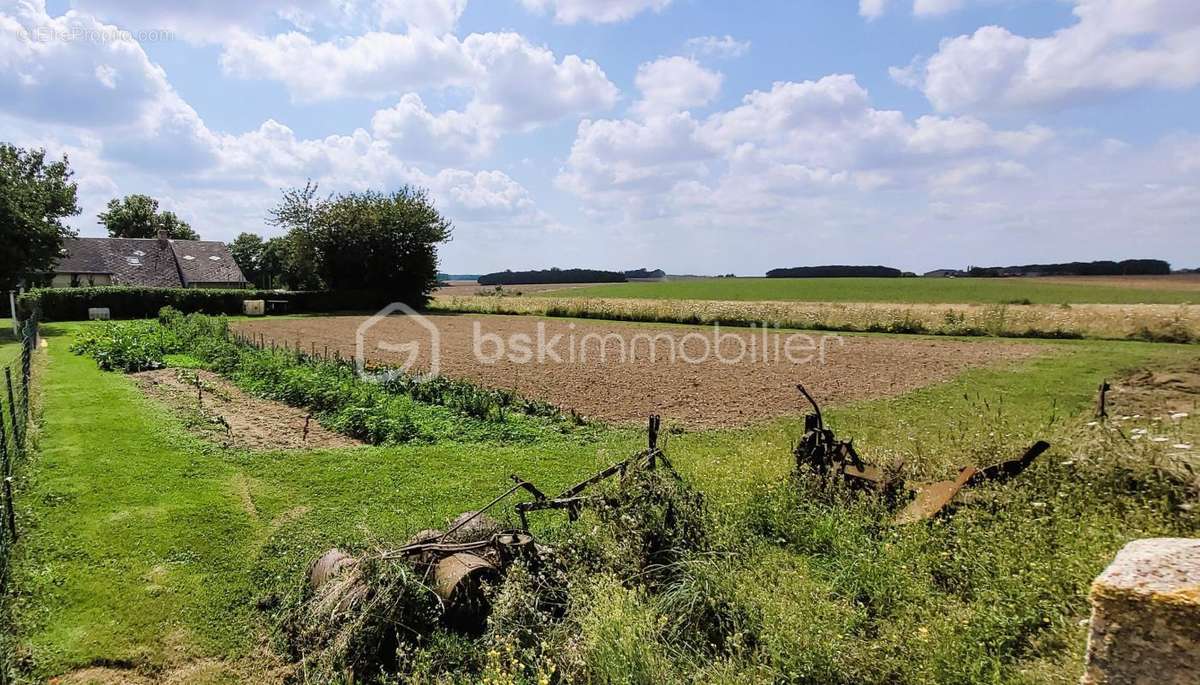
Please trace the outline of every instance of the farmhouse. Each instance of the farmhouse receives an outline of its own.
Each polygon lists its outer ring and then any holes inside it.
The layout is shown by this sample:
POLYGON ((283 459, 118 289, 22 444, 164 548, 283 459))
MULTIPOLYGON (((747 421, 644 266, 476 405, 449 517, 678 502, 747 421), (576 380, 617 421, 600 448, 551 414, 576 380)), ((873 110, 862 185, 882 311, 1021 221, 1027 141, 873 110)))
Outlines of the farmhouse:
POLYGON ((64 241, 63 255, 55 267, 51 287, 106 286, 110 285, 183 288, 245 288, 248 282, 225 244, 217 241, 168 239, 163 231, 158 238, 144 239, 116 238, 77 238, 64 241))

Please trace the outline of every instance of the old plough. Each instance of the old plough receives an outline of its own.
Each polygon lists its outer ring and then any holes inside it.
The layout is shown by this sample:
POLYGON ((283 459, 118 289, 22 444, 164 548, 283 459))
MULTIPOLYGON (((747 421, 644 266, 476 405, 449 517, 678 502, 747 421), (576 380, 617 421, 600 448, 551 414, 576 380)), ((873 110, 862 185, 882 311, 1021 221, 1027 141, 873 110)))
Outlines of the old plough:
MULTIPOLYGON (((403 562, 419 573, 443 604, 443 621, 450 625, 468 630, 480 628, 489 613, 486 587, 497 582, 515 560, 535 565, 552 553, 549 549, 537 543, 528 527, 528 514, 535 511, 564 510, 572 521, 576 520, 584 508, 606 504, 604 497, 588 493, 591 488, 614 476, 623 478, 633 470, 665 467, 674 478, 681 478, 659 446, 660 416, 651 416, 648 425, 648 447, 636 454, 602 470, 551 498, 533 484, 516 475, 511 476, 514 484, 479 510, 465 512, 455 519, 445 531, 429 530, 420 532, 401 548, 383 553, 377 558, 403 562), (505 529, 487 513, 522 490, 534 498, 514 505, 520 520, 520 529, 505 529)), ((316 560, 309 569, 309 589, 315 596, 330 582, 351 572, 360 560, 334 548, 316 560)))
POLYGON ((906 483, 902 474, 902 463, 884 466, 868 463, 858 453, 851 440, 839 440, 831 429, 826 426, 818 403, 801 384, 796 387, 814 410, 804 418, 805 431, 793 451, 797 472, 817 473, 829 477, 840 478, 851 488, 873 491, 897 503, 908 497, 907 503, 894 515, 893 522, 902 525, 930 519, 946 509, 963 489, 988 481, 1003 481, 1018 475, 1051 446, 1046 441, 1037 441, 1018 458, 983 467, 971 466, 962 467, 954 478, 942 481, 906 483))

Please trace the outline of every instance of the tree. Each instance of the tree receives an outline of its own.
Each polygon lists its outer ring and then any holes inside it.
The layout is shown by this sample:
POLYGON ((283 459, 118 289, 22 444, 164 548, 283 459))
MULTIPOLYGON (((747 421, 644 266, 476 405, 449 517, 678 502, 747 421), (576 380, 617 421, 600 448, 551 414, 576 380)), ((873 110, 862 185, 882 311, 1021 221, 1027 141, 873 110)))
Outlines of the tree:
POLYGON ((290 256, 289 269, 315 274, 326 287, 338 290, 364 290, 386 293, 389 297, 418 306, 423 305, 437 282, 437 246, 451 238, 452 223, 440 214, 425 190, 405 185, 391 194, 370 191, 317 198, 317 187, 310 183, 303 188, 286 191, 281 202, 272 212, 272 223, 289 229, 290 256))
POLYGON ((63 223, 61 219, 81 213, 77 203, 77 184, 70 181, 72 175, 67 158, 47 164, 45 149, 24 150, 9 144, 0 143, 0 290, 15 288, 22 279, 34 274, 44 274, 52 271, 61 254, 64 239, 76 236, 75 232, 63 223))
POLYGON ((170 211, 158 211, 159 204, 157 200, 146 195, 134 194, 119 200, 114 198, 107 203, 106 211, 98 215, 99 222, 107 228, 110 237, 127 238, 156 238, 160 229, 165 230, 169 239, 199 240, 200 236, 191 228, 189 224, 170 211))
POLYGON ((315 257, 311 252, 299 249, 292 235, 270 238, 264 246, 263 261, 263 272, 271 287, 285 286, 291 290, 317 290, 326 287, 317 272, 314 261, 315 257))
POLYGON ((262 282, 262 261, 265 242, 261 237, 253 233, 243 232, 236 237, 229 245, 230 251, 235 261, 242 271, 245 277, 257 287, 270 287, 262 282))

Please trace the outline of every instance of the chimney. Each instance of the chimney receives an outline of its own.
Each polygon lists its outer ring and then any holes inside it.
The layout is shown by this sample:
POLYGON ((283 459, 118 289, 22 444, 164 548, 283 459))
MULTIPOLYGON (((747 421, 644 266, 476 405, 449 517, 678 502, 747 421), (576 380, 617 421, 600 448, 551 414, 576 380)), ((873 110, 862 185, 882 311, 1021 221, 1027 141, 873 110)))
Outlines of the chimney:
POLYGON ((161 249, 165 249, 168 244, 168 234, 166 228, 159 228, 157 234, 158 245, 161 249))

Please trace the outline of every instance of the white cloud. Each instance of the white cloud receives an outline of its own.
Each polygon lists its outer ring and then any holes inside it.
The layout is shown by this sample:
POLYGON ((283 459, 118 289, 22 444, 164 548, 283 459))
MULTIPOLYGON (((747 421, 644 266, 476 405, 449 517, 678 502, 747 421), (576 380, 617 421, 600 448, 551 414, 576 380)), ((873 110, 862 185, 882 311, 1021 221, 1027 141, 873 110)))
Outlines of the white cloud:
POLYGON ((467 0, 377 0, 380 24, 385 27, 406 25, 409 30, 424 30, 435 33, 443 33, 453 31, 467 6, 467 0))
POLYGON ((913 13, 918 16, 934 16, 946 14, 962 9, 966 0, 914 0, 913 7, 913 13))
POLYGON ((170 86, 162 69, 150 61, 139 44, 109 26, 78 12, 50 18, 41 6, 25 3, 12 15, 0 14, 0 86, 18 97, 0 99, 0 130, 18 145, 46 147, 53 156, 68 153, 80 184, 80 200, 85 213, 73 222, 86 233, 95 233, 95 215, 111 196, 133 192, 149 192, 188 218, 206 238, 230 239, 241 230, 261 230, 267 209, 277 201, 279 188, 297 186, 312 178, 328 191, 394 188, 406 182, 430 188, 440 207, 452 218, 468 223, 493 223, 500 232, 507 222, 527 230, 543 230, 550 222, 535 206, 527 189, 502 171, 441 168, 426 173, 415 162, 451 162, 485 153, 492 143, 490 130, 460 111, 432 115, 416 95, 406 95, 393 107, 377 112, 372 122, 373 133, 362 129, 320 138, 300 139, 290 127, 270 118, 254 130, 235 135, 210 131, 195 111, 170 86), (29 35, 36 29, 44 36, 79 34, 104 35, 112 40, 22 40, 16 36, 29 35))
POLYGON ((377 98, 407 93, 420 88, 461 88, 474 92, 465 112, 483 126, 497 127, 507 130, 525 130, 566 116, 611 108, 620 93, 596 63, 571 54, 559 60, 549 49, 533 45, 517 33, 476 33, 460 39, 417 31, 406 34, 372 33, 338 42, 318 42, 295 32, 269 38, 240 36, 228 43, 220 60, 227 74, 245 78, 270 78, 283 82, 295 100, 304 102, 354 96, 377 98))
POLYGON ((859 15, 869 20, 873 20, 882 16, 886 10, 889 0, 859 0, 859 15))
POLYGON ((199 42, 223 42, 228 33, 238 31, 255 33, 269 29, 283 22, 306 32, 319 27, 329 27, 345 31, 370 31, 388 28, 420 29, 438 34, 453 31, 467 4, 467 0, 292 0, 286 3, 269 0, 208 0, 204 2, 164 2, 160 0, 71 0, 72 6, 85 13, 100 17, 126 28, 167 30, 186 39, 199 42))
POLYGON ((431 188, 433 192, 444 199, 449 207, 455 210, 453 215, 470 219, 488 221, 507 221, 516 216, 534 212, 534 203, 527 189, 501 171, 487 171, 475 172, 453 169, 446 169, 426 179, 423 185, 431 188))
POLYGON ((476 66, 477 76, 470 85, 474 92, 474 97, 468 108, 475 116, 506 129, 527 129, 571 115, 609 109, 616 103, 619 92, 596 62, 570 54, 559 61, 549 49, 533 45, 517 33, 470 34, 463 42, 464 51, 476 66))
POLYGON ((379 97, 395 95, 425 87, 466 86, 479 77, 478 66, 467 53, 458 39, 449 35, 439 37, 425 31, 415 31, 405 34, 375 32, 337 42, 318 42, 301 33, 291 32, 269 38, 239 34, 227 41, 220 59, 222 68, 227 75, 249 79, 272 79, 282 82, 296 102, 309 102, 350 96, 379 97))
POLYGON ((719 208, 752 204, 761 211, 775 203, 783 207, 795 193, 869 191, 892 186, 948 188, 957 180, 961 187, 985 176, 976 167, 991 173, 993 178, 1014 178, 1012 157, 1029 155, 1052 139, 1050 130, 1035 126, 1013 131, 997 130, 977 118, 924 116, 910 122, 901 112, 872 108, 867 91, 850 75, 831 75, 816 81, 776 83, 769 91, 753 91, 738 106, 697 120, 687 113, 665 113, 634 106, 641 119, 584 121, 558 184, 596 208, 617 208, 643 216, 669 215, 684 190, 697 198, 683 205, 685 211, 697 201, 719 208))
POLYGON ((678 111, 707 104, 713 100, 719 92, 723 79, 721 74, 706 69, 693 59, 675 56, 639 65, 634 82, 644 97, 634 105, 634 110, 643 115, 678 111))
POLYGON ((154 168, 169 167, 192 169, 210 162, 213 137, 194 110, 170 86, 162 69, 151 62, 139 44, 125 33, 90 16, 74 12, 51 18, 41 3, 27 2, 18 4, 10 14, 0 14, 0 90, 9 96, 0 101, 0 111, 45 124, 106 131, 105 156, 154 168))
POLYGON ((742 56, 749 52, 751 45, 751 41, 739 41, 729 35, 723 36, 705 36, 689 38, 685 43, 685 49, 691 53, 724 58, 734 58, 742 56))
POLYGON ((584 21, 596 23, 613 23, 627 20, 647 11, 660 12, 671 4, 671 0, 520 0, 527 9, 541 13, 552 12, 556 21, 561 23, 572 24, 584 21))
POLYGON ((1200 3, 1183 0, 1141 0, 1135 3, 1118 0, 1075 0, 1076 23, 1045 38, 1027 38, 997 26, 986 26, 969 35, 943 40, 936 55, 903 69, 892 69, 892 74, 899 82, 918 86, 936 108, 943 111, 1006 108, 1055 107, 1067 106, 1113 93, 1143 88, 1184 89, 1200 84, 1200 3))
POLYGON ((560 187, 598 203, 615 196, 636 200, 642 196, 665 192, 680 181, 702 178, 708 175, 709 163, 718 156, 716 147, 700 139, 698 123, 687 112, 653 117, 645 121, 623 120, 581 121, 565 170, 556 181, 560 187))
POLYGON ((372 118, 372 129, 376 137, 390 141, 398 156, 423 161, 454 161, 480 158, 489 153, 499 133, 464 112, 451 110, 438 114, 431 113, 417 94, 405 94, 395 106, 377 111, 372 118))

